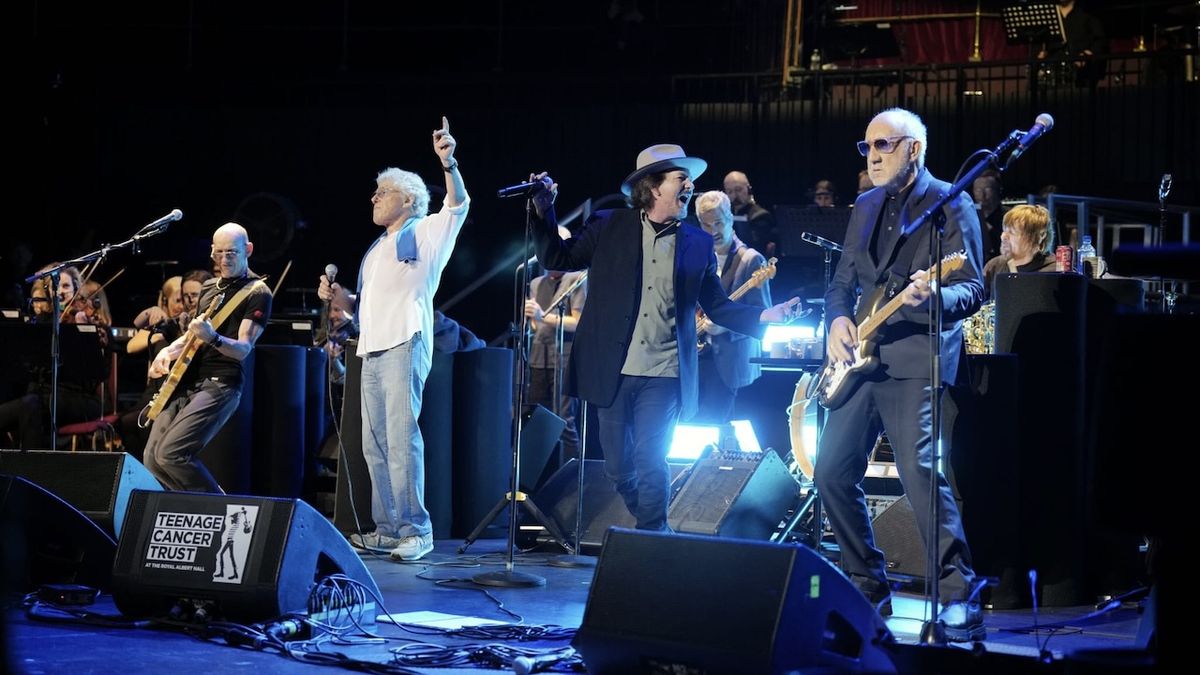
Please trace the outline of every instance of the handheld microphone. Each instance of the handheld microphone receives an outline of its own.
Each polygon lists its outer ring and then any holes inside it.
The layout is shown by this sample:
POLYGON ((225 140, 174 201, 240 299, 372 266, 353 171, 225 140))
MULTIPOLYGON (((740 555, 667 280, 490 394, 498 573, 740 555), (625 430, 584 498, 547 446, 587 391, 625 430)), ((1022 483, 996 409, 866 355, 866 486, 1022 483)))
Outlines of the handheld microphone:
POLYGON ((527 197, 537 193, 546 188, 546 184, 543 181, 537 180, 522 183, 499 189, 497 192, 497 198, 520 197, 527 197))
POLYGON ((843 248, 840 244, 808 232, 802 232, 801 239, 806 242, 829 250, 841 252, 843 248))
POLYGON ((1018 158, 1043 134, 1053 128, 1054 124, 1054 120, 1052 116, 1047 113, 1042 113, 1037 116, 1034 126, 1018 140, 1017 147, 1013 152, 1009 161, 1010 163, 1018 158))
POLYGON ((141 229, 141 233, 158 233, 165 230, 170 223, 181 220, 183 216, 182 210, 174 209, 168 214, 150 223, 141 229))
MULTIPOLYGON (((331 314, 331 300, 323 300, 322 303, 320 327, 315 338, 315 343, 318 345, 324 344, 333 332, 333 322, 331 314)), ((325 266, 324 271, 330 285, 334 283, 338 270, 336 264, 330 263, 325 266)))
POLYGON ((563 656, 556 654, 547 654, 549 655, 527 656, 519 656, 512 660, 512 664, 513 672, 517 675, 526 675, 547 670, 557 663, 563 660, 563 656))

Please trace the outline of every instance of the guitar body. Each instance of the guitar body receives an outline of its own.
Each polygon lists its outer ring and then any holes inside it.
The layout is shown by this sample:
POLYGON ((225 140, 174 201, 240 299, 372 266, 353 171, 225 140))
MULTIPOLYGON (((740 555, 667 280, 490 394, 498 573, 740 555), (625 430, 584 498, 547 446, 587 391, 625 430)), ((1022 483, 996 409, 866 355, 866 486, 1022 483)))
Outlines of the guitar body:
MULTIPOLYGON (((166 406, 172 397, 176 389, 194 358, 196 353, 203 344, 194 333, 188 332, 180 355, 176 360, 170 371, 151 401, 146 406, 138 416, 138 427, 145 428, 149 427, 166 406)), ((209 319, 224 299, 224 294, 218 294, 213 300, 206 312, 201 315, 200 319, 209 319)))
MULTIPOLYGON (((902 306, 900 292, 890 299, 885 297, 885 288, 880 286, 860 302, 856 317, 859 343, 848 362, 830 364, 827 357, 819 376, 812 384, 808 393, 810 397, 815 397, 822 406, 831 410, 838 408, 847 400, 864 376, 874 371, 880 364, 876 353, 877 337, 887 319, 902 306)), ((942 279, 963 265, 966 255, 959 251, 943 259, 942 279)), ((932 273, 932 268, 926 273, 932 273)))

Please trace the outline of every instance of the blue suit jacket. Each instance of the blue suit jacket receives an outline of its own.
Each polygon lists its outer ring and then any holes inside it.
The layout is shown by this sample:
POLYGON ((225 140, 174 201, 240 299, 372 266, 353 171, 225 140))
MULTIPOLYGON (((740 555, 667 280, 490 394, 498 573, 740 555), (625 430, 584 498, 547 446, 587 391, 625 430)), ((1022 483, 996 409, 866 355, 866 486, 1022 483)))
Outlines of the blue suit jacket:
MULTIPOLYGON (((597 211, 578 234, 565 242, 558 235, 555 213, 548 212, 545 219, 535 218, 534 232, 541 263, 548 269, 567 271, 589 269, 589 295, 576 332, 570 362, 569 393, 602 407, 611 405, 616 396, 640 301, 642 259, 640 210, 618 209, 597 211)), ((718 278, 711 236, 696 227, 681 223, 676 235, 675 266, 675 330, 678 347, 681 396, 681 419, 688 419, 696 413, 698 394, 696 327, 694 309, 698 302, 713 322, 737 332, 760 337, 766 327, 758 322, 763 308, 730 301, 718 278)))
MULTIPOLYGON (((915 253, 903 273, 906 286, 908 274, 932 266, 929 253, 930 223, 925 224, 906 241, 901 241, 899 227, 889 237, 883 232, 882 250, 889 252, 877 265, 870 252, 871 237, 887 195, 883 188, 875 188, 857 198, 847 229, 843 252, 826 296, 826 319, 830 323, 840 315, 855 319, 855 305, 859 292, 869 293, 887 278, 892 261, 898 259, 901 247, 915 246, 915 253)), ((944 242, 944 255, 964 250, 967 258, 962 268, 948 275, 942 286, 943 316, 941 376, 944 382, 955 384, 962 351, 961 320, 977 311, 983 300, 981 231, 979 220, 970 198, 964 193, 943 207, 947 217, 944 242)), ((879 357, 886 374, 893 378, 929 378, 928 306, 917 308, 903 306, 886 322, 879 343, 879 357)), ((906 205, 907 222, 913 221, 950 189, 951 185, 933 177, 923 168, 918 175, 906 205)))
MULTIPOLYGON (((749 363, 751 358, 761 356, 761 341, 750 336, 731 332, 726 332, 711 337, 710 346, 717 372, 724 383, 733 390, 749 385, 761 376, 761 365, 749 363)), ((730 294, 747 282, 766 261, 762 254, 747 246, 735 237, 720 277, 723 288, 730 294)), ((764 281, 762 285, 747 292, 742 298, 744 302, 765 308, 772 304, 768 281, 764 281)))

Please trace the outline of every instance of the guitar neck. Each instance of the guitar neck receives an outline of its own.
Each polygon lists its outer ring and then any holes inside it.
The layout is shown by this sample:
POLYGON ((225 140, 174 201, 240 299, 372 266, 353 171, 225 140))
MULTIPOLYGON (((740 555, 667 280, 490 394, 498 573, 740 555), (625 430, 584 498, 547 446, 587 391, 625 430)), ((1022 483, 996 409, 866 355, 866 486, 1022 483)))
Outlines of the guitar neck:
MULTIPOLYGON (((885 305, 866 318, 858 327, 858 335, 860 340, 870 338, 883 324, 893 314, 902 306, 902 292, 892 297, 885 305)), ((942 259, 942 270, 941 281, 945 280, 950 273, 962 267, 965 260, 965 253, 958 252, 949 255, 942 259)), ((933 278, 936 265, 924 271, 927 278, 933 278)), ((936 284, 940 287, 941 283, 936 284)))
POLYGON ((897 294, 881 308, 866 318, 858 328, 858 335, 860 340, 866 339, 872 336, 882 325, 887 319, 899 309, 902 304, 901 294, 897 294))

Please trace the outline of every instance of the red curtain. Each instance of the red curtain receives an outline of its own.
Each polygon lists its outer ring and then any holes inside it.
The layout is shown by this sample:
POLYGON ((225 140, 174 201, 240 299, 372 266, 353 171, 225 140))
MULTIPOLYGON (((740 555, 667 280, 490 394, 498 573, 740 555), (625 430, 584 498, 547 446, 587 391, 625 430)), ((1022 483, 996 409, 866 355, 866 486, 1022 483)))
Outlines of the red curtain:
MULTIPOLYGON (((837 13, 839 19, 856 19, 898 17, 904 20, 891 21, 891 28, 900 48, 901 57, 861 61, 859 65, 966 63, 973 52, 975 30, 974 3, 945 0, 856 0, 857 10, 837 13), (951 13, 972 13, 970 17, 952 19, 934 18, 925 19, 919 17, 951 13)), ((1019 45, 1011 46, 1007 44, 1002 23, 999 17, 982 17, 980 21, 980 51, 984 61, 1022 58, 1026 56, 1026 49, 1019 45)), ((982 7, 985 12, 999 12, 999 5, 985 2, 982 7)))

